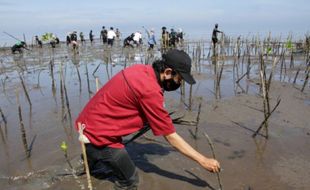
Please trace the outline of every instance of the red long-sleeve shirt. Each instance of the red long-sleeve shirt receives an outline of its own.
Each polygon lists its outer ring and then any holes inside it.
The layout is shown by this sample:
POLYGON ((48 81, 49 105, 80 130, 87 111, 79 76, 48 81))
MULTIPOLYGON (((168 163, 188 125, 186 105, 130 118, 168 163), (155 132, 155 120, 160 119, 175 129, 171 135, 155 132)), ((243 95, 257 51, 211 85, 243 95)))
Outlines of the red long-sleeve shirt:
POLYGON ((124 70, 123 75, 121 71, 117 74, 97 92, 95 96, 90 100, 79 115, 76 121, 76 128, 78 122, 85 125, 84 133, 92 144, 99 146, 107 146, 115 148, 121 148, 125 146, 122 143, 122 137, 133 133, 141 129, 146 122, 148 122, 154 135, 168 135, 176 131, 168 113, 163 106, 164 102, 163 92, 157 81, 157 78, 153 69, 151 66, 137 64, 124 70))

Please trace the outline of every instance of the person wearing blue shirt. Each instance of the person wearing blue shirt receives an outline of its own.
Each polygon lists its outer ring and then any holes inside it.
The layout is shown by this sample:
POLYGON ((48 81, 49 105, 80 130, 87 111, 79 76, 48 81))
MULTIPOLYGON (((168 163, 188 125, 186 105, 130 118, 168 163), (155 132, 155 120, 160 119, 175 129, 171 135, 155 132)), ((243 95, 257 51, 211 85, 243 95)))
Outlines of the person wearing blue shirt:
POLYGON ((148 37, 148 42, 149 46, 148 50, 153 50, 154 46, 155 44, 156 46, 156 42, 154 29, 152 29, 149 31, 145 29, 146 32, 148 37))

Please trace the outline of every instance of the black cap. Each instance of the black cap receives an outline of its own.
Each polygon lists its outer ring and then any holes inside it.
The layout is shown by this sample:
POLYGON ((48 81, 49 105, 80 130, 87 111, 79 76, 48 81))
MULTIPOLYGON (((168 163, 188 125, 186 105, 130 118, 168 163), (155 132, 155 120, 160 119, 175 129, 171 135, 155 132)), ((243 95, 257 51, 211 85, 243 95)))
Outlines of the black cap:
POLYGON ((178 72, 182 77, 188 84, 195 84, 196 82, 191 74, 191 59, 187 53, 181 50, 173 49, 171 50, 170 50, 166 53, 162 55, 162 57, 166 65, 178 72))

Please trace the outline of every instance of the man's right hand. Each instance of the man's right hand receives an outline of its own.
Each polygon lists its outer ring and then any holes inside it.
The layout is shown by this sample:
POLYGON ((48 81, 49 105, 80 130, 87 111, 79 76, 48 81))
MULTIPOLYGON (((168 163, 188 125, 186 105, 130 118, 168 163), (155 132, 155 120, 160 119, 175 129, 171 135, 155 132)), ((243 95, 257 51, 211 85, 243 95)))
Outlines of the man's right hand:
POLYGON ((220 165, 218 161, 214 159, 206 158, 206 157, 200 161, 199 162, 200 165, 206 169, 211 172, 216 173, 220 171, 220 165))
POLYGON ((181 137, 175 132, 173 133, 165 136, 166 140, 174 147, 179 151, 182 153, 195 161, 196 161, 203 167, 209 171, 215 173, 220 171, 220 165, 218 161, 214 159, 208 158, 198 152, 194 149, 181 137))

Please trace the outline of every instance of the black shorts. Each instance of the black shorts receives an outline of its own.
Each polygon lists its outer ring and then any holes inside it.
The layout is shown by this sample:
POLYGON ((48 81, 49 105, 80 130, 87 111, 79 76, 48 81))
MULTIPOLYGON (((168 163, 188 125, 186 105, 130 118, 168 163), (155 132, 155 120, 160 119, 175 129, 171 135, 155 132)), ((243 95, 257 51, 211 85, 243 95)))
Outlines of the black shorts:
POLYGON ((212 38, 212 41, 215 45, 218 41, 218 39, 216 38, 212 38))
POLYGON ((108 45, 114 46, 113 45, 113 43, 114 39, 108 39, 108 45))

